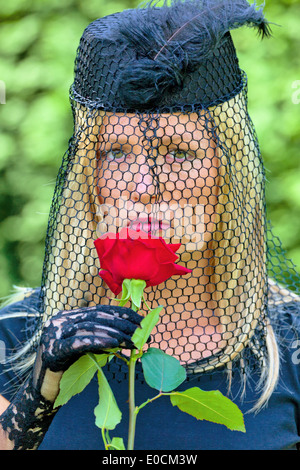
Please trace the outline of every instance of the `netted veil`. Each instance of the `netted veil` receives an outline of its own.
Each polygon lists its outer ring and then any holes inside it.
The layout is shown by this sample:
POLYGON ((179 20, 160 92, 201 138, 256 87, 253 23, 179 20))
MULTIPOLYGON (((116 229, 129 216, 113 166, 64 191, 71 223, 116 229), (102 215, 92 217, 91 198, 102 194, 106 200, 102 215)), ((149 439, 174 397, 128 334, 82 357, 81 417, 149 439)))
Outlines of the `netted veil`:
POLYGON ((268 394, 273 388, 278 376, 279 356, 276 341, 276 326, 280 312, 291 306, 298 310, 299 277, 291 262, 287 260, 267 221, 265 198, 265 173, 255 130, 247 110, 247 76, 240 69, 229 30, 245 25, 257 28, 264 37, 270 33, 261 9, 242 0, 178 1, 158 7, 153 3, 139 9, 129 10, 97 20, 87 27, 80 41, 75 66, 75 78, 70 94, 74 120, 74 131, 58 175, 48 225, 38 316, 34 324, 27 344, 17 354, 21 363, 32 363, 44 322, 59 311, 102 304, 114 304, 113 295, 99 276, 100 267, 94 243, 99 236, 126 227, 141 228, 153 236, 162 236, 169 243, 181 243, 178 263, 192 270, 187 276, 172 278, 158 286, 146 289, 146 301, 152 307, 164 305, 160 321, 152 335, 150 344, 180 359, 190 375, 198 375, 225 367, 231 372, 242 368, 246 376, 254 365, 261 370, 268 394))

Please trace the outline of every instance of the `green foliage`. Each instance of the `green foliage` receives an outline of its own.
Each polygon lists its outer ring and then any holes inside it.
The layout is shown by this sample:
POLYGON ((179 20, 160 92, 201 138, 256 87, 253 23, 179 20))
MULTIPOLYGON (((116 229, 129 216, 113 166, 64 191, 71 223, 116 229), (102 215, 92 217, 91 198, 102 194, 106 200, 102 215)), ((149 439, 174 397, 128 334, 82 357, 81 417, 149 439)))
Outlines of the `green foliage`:
POLYGON ((71 365, 63 375, 60 384, 60 391, 55 402, 54 407, 58 407, 67 403, 73 396, 82 392, 91 381, 99 367, 103 367, 108 360, 109 354, 103 354, 99 355, 82 355, 75 363, 71 365))
POLYGON ((298 0, 266 0, 265 13, 272 25, 272 38, 262 41, 254 36, 253 32, 246 28, 234 32, 233 36, 238 53, 241 67, 247 72, 248 78, 249 113, 254 123, 258 137, 266 169, 266 193, 268 216, 274 227, 274 232, 281 240, 289 258, 300 268, 300 170, 299 162, 300 154, 300 122, 299 118, 300 108, 300 58, 299 54, 300 40, 299 18, 300 12, 300 5, 298 0))
MULTIPOLYGON (((159 391, 159 394, 143 403, 133 410, 135 416, 147 405, 165 395, 169 396, 173 406, 177 406, 182 411, 189 414, 199 420, 205 420, 224 425, 231 430, 246 432, 244 422, 243 414, 235 404, 217 390, 211 391, 204 391, 196 387, 191 388, 182 392, 174 390, 186 380, 186 371, 177 359, 158 349, 150 348, 144 354, 140 351, 145 381, 149 386, 159 391)), ((119 408, 115 397, 102 369, 109 359, 113 357, 113 351, 100 355, 88 354, 81 357, 64 373, 60 383, 60 391, 54 405, 55 407, 64 405, 75 395, 82 392, 98 370, 99 404, 94 408, 95 425, 101 429, 103 441, 106 449, 117 450, 124 450, 125 446, 122 438, 115 437, 111 440, 108 432, 115 429, 122 419, 122 413, 119 408)), ((134 391, 129 389, 129 394, 134 391)))
POLYGON ((74 61, 80 38, 85 27, 95 19, 128 8, 136 6, 137 2, 130 0, 115 1, 111 0, 91 0, 87 2, 83 0, 14 0, 1 3, 0 24, 1 59, 0 64, 0 80, 5 86, 6 104, 0 104, 0 297, 10 294, 14 285, 39 286, 41 282, 45 238, 49 211, 57 173, 73 129, 72 115, 69 100, 69 88, 73 80, 74 61))
POLYGON ((140 327, 141 328, 137 328, 132 337, 132 340, 137 349, 141 349, 144 345, 148 339, 154 327, 158 322, 160 313, 163 307, 159 306, 148 313, 146 317, 145 316, 141 322, 140 327))
POLYGON ((98 427, 102 429, 113 430, 120 422, 122 418, 122 414, 118 407, 116 400, 107 380, 102 370, 98 370, 99 397, 99 403, 95 408, 94 412, 96 419, 95 423, 98 427))
POLYGON ((176 358, 165 353, 159 349, 153 348, 149 348, 145 354, 141 358, 145 380, 149 386, 159 391, 166 392, 170 392, 179 386, 186 378, 186 370, 176 358))
MULTIPOLYGON (((181 392, 174 390, 186 380, 186 370, 175 357, 169 355, 159 349, 149 348, 146 352, 142 349, 146 342, 148 336, 159 320, 160 307, 149 312, 141 322, 140 335, 133 334, 133 341, 139 350, 132 350, 129 359, 123 358, 127 364, 129 373, 128 386, 129 420, 127 450, 133 450, 137 415, 147 405, 165 395, 169 395, 172 405, 193 416, 197 419, 206 420, 225 425, 232 430, 245 432, 243 414, 236 405, 218 391, 206 392, 196 387, 181 392), (145 380, 149 386, 159 391, 157 395, 147 400, 139 406, 135 406, 135 367, 137 359, 141 358, 144 376, 145 380)), ((120 357, 118 350, 112 349, 101 355, 95 355, 90 353, 80 358, 64 373, 60 383, 60 391, 55 403, 55 407, 64 404, 75 395, 83 390, 89 384, 97 369, 98 373, 99 402, 94 410, 96 426, 100 428, 105 449, 116 450, 124 450, 125 446, 122 438, 115 437, 111 440, 108 432, 115 429, 122 419, 122 413, 119 408, 115 397, 102 369, 105 364, 116 354, 120 357)), ((137 280, 126 280, 122 286, 122 299, 126 299, 133 303, 132 296, 136 298, 135 286, 139 284, 137 280)), ((144 293, 139 290, 139 302, 144 293)))
POLYGON ((200 420, 206 420, 224 425, 231 430, 246 432, 242 413, 236 405, 219 391, 204 391, 197 387, 193 387, 183 392, 173 392, 170 396, 171 402, 173 406, 177 406, 180 410, 189 414, 200 420))
POLYGON ((127 302, 129 298, 131 298, 135 309, 139 309, 141 304, 144 289, 147 283, 143 280, 129 279, 124 279, 123 283, 122 284, 122 296, 120 300, 116 299, 114 300, 120 301, 119 305, 122 306, 126 305, 127 302))
MULTIPOLYGON (((12 0, 1 4, 0 23, 1 60, 0 65, 0 80, 5 83, 6 104, 0 104, 0 296, 9 295, 13 285, 40 286, 48 215, 58 169, 73 129, 72 118, 68 97, 69 88, 73 79, 74 60, 79 40, 84 28, 94 19, 127 8, 137 6, 140 2, 136 0, 63 0, 12 0)), ((233 32, 242 68, 247 72, 249 80, 249 110, 257 131, 267 171, 268 184, 266 192, 270 218, 290 257, 300 266, 300 180, 299 159, 300 125, 299 115, 300 105, 293 101, 296 91, 293 87, 300 78, 300 60, 299 51, 300 31, 299 24, 300 6, 298 0, 267 0, 265 11, 270 21, 281 25, 273 27, 273 38, 262 42, 247 28, 233 32)))
POLYGON ((121 438, 114 437, 112 440, 109 448, 111 449, 109 450, 126 450, 125 447, 123 439, 121 438))

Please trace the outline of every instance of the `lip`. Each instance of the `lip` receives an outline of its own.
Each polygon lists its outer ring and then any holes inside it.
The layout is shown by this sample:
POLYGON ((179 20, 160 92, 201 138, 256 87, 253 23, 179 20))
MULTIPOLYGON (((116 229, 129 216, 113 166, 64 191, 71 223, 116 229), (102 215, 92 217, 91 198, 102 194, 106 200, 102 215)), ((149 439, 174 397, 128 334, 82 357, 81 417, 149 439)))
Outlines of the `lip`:
POLYGON ((158 231, 162 231, 166 230, 170 228, 170 223, 161 220, 155 219, 151 216, 147 217, 139 217, 133 220, 128 223, 128 227, 129 227, 134 230, 138 230, 139 229, 147 233, 150 233, 158 231))

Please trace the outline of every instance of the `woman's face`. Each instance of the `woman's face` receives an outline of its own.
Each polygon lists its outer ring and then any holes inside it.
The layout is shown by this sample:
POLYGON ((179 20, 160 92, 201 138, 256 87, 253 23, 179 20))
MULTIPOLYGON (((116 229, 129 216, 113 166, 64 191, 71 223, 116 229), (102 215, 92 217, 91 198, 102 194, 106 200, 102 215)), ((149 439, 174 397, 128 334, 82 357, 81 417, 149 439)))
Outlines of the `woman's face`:
POLYGON ((216 144, 204 127, 204 118, 196 114, 160 114, 151 130, 135 115, 105 116, 101 129, 98 152, 98 189, 101 206, 99 211, 103 219, 98 225, 98 237, 109 232, 115 233, 122 227, 140 228, 151 236, 161 236, 169 243, 182 243, 179 250, 180 260, 187 268, 192 269, 192 275, 187 279, 167 280, 163 289, 148 294, 147 301, 151 302, 154 298, 165 307, 161 323, 153 336, 160 348, 188 362, 209 356, 221 347, 221 337, 218 331, 219 318, 214 313, 216 306, 212 298, 211 282, 209 261, 211 254, 207 244, 213 234, 219 190, 218 177, 220 164, 216 144), (150 168, 155 162, 155 176, 150 168), (160 197, 156 198, 158 192, 160 197))
POLYGON ((104 222, 98 226, 98 237, 106 232, 115 232, 122 227, 129 226, 134 229, 140 228, 154 236, 162 236, 169 242, 182 243, 188 251, 199 250, 212 231, 218 192, 218 176, 219 158, 217 157, 216 144, 203 126, 204 120, 197 113, 179 114, 161 114, 150 129, 135 115, 121 115, 105 116, 101 131, 99 146, 99 168, 98 181, 99 195, 104 222), (154 173, 149 167, 155 165, 154 173), (158 192, 160 199, 155 198, 158 192))

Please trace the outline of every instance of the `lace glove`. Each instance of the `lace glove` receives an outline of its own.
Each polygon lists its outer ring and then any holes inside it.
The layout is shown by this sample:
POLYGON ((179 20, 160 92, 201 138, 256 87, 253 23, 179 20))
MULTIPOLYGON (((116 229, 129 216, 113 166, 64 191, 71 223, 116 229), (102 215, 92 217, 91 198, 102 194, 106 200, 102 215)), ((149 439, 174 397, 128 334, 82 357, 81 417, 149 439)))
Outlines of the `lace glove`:
POLYGON ((132 349, 134 346, 131 340, 131 336, 139 325, 142 317, 132 310, 124 307, 98 306, 59 312, 45 324, 33 370, 30 376, 21 388, 13 401, 0 418, 0 426, 4 432, 10 447, 16 450, 26 450, 38 448, 58 409, 53 409, 53 404, 58 394, 60 380, 64 371, 83 354, 90 352, 99 354, 107 349, 120 348, 132 349))

